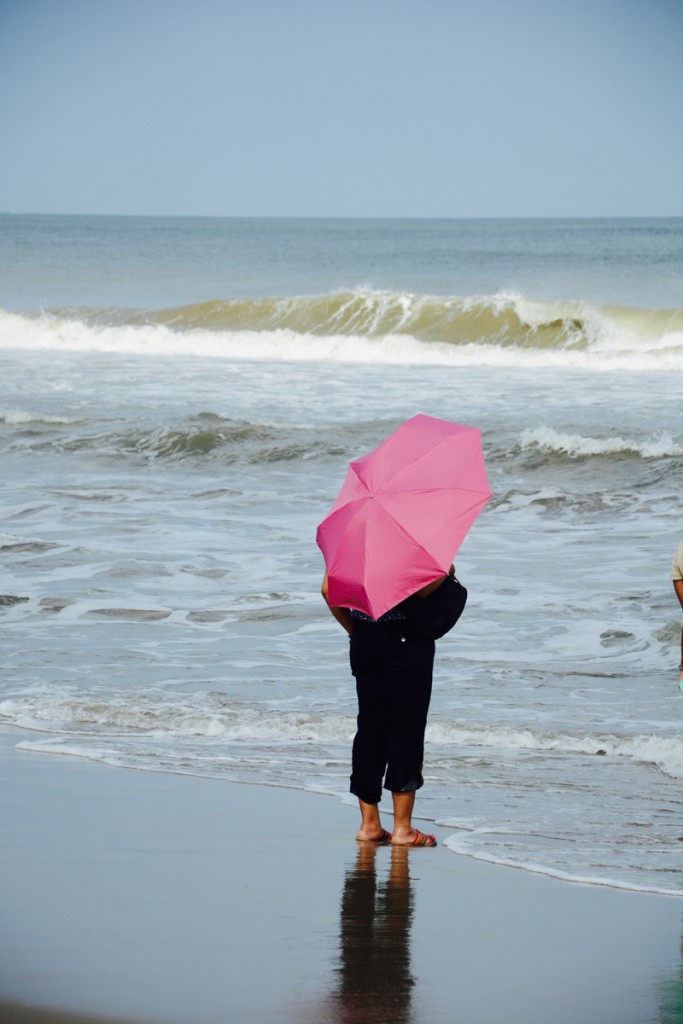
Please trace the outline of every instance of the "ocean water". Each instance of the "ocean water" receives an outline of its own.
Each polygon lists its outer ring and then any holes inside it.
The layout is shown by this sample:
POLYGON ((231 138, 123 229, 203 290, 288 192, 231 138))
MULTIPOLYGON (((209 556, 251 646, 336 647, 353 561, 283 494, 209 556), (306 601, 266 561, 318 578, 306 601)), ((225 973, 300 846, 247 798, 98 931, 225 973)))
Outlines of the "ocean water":
POLYGON ((680 613, 668 574, 674 548, 683 537, 681 494, 683 463, 683 221, 281 221, 0 216, 0 437, 2 446, 0 626, 3 652, 0 722, 15 727, 20 749, 94 759, 125 768, 191 773, 228 780, 314 790, 346 801, 356 704, 345 639, 318 595, 324 564, 313 539, 343 480, 348 461, 375 446, 402 421, 419 411, 481 428, 493 497, 455 559, 470 602, 455 631, 439 643, 419 815, 442 826, 448 851, 579 881, 682 895, 683 694, 678 687, 680 613))

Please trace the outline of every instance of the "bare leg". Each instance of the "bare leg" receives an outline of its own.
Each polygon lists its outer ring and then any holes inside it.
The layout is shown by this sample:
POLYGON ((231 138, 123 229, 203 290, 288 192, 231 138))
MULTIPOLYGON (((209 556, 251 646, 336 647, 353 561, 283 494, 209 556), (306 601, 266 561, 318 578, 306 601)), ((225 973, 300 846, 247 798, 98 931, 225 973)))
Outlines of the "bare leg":
POLYGON ((436 837, 432 835, 426 835, 413 827, 411 819, 415 801, 415 791, 409 792, 392 792, 394 804, 394 830, 391 841, 394 846, 422 846, 433 847, 437 845, 436 837))
POLYGON ((414 790, 410 792, 392 792, 394 808, 394 828, 392 841, 398 845, 411 843, 415 837, 415 832, 411 821, 416 795, 414 790))
MULTIPOLYGON (((683 609, 683 580, 675 579, 673 581, 673 587, 682 609, 683 609)), ((681 638, 681 649, 680 672, 680 681, 683 682, 683 631, 682 629, 681 638)))
POLYGON ((371 841, 375 841, 381 839, 384 832, 381 822, 379 808, 379 804, 370 804, 365 802, 359 798, 359 806, 361 813, 362 821, 361 826, 356 838, 360 840, 371 841))

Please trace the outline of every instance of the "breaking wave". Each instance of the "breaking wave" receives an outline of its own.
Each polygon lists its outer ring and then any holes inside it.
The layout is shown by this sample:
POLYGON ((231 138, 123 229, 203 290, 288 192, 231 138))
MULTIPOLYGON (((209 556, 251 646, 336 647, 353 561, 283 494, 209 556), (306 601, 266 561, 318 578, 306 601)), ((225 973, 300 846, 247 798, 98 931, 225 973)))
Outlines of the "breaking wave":
POLYGON ((646 440, 631 439, 613 435, 600 438, 560 432, 545 426, 526 429, 520 436, 520 442, 523 448, 536 449, 543 452, 565 456, 571 459, 577 459, 586 457, 622 455, 639 457, 643 459, 652 459, 683 456, 683 445, 676 443, 670 434, 663 433, 646 440))
POLYGON ((683 310, 646 309, 621 306, 597 306, 576 302, 537 300, 509 294, 463 297, 435 296, 360 288, 326 295, 240 300, 216 300, 155 311, 79 308, 20 314, 0 311, 0 348, 51 349, 70 351, 114 351, 140 355, 183 355, 220 358, 471 365, 569 366, 579 368, 683 371, 683 310))

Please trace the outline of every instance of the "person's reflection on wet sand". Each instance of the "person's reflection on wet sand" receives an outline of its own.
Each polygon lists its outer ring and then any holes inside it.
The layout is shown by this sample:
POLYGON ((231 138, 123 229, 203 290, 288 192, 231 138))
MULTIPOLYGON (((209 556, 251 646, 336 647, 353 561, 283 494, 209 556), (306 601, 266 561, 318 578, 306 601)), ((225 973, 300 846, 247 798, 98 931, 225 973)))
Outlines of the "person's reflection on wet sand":
POLYGON ((682 966, 676 975, 663 980, 661 984, 662 999, 658 1019, 658 1024, 681 1024, 683 1020, 683 937, 681 943, 682 966))
POLYGON ((327 1018, 345 1024, 379 1024, 384 1021, 393 1024, 408 1024, 411 1018, 410 1001, 414 981, 410 966, 410 930, 413 913, 413 899, 409 871, 409 853, 406 847, 391 846, 389 875, 382 881, 378 881, 376 859, 378 852, 384 860, 387 850, 378 851, 376 844, 367 843, 359 846, 356 863, 347 873, 341 900, 340 917, 340 961, 338 969, 339 987, 327 1004, 328 1012, 336 1004, 337 1012, 327 1018))

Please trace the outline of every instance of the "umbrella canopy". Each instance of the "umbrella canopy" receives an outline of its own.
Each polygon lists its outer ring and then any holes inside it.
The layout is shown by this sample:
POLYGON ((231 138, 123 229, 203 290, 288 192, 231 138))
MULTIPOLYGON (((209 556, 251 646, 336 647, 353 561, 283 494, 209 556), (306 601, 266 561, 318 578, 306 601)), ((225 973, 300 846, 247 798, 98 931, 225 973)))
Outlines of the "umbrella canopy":
POLYGON ((491 496, 482 453, 480 430, 420 414, 403 423, 396 431, 373 451, 350 463, 343 486, 328 516, 318 527, 316 539, 324 555, 328 576, 328 600, 331 605, 357 609, 376 619, 424 585, 447 573, 455 554, 473 522, 491 496))

